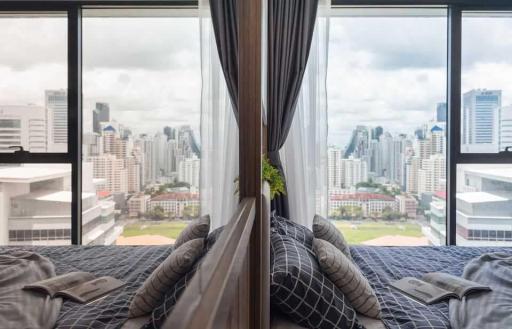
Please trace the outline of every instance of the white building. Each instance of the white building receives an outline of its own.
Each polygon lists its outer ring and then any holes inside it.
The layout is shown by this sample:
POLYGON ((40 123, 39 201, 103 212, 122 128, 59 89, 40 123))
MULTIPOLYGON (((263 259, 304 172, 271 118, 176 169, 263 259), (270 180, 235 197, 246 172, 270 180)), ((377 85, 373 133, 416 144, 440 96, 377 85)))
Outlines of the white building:
MULTIPOLYGON (((54 245, 71 244, 71 193, 70 189, 71 169, 69 165, 56 164, 28 165, 21 166, 1 167, 0 172, 0 244, 19 245, 54 245)), ((85 186, 82 195, 82 229, 83 233, 82 238, 84 244, 113 244, 121 232, 116 228, 113 214, 114 204, 110 201, 99 201, 95 193, 89 191, 89 187, 85 186)))
POLYGON ((422 160, 421 168, 418 172, 418 194, 429 192, 432 193, 443 190, 445 188, 446 174, 446 162, 445 157, 441 154, 436 154, 429 157, 431 158, 422 160))
POLYGON ((190 158, 188 158, 180 162, 178 166, 178 180, 182 182, 188 182, 191 186, 195 187, 199 187, 200 160, 194 155, 190 158))
POLYGON ((8 146, 21 146, 26 150, 32 152, 47 152, 47 133, 46 126, 45 111, 43 107, 32 105, 26 106, 0 106, 0 152, 13 152, 8 146))
POLYGON ((457 229, 457 244, 469 246, 473 245, 484 246, 512 246, 512 168, 507 165, 460 165, 457 174, 459 184, 457 196, 457 215, 456 219, 457 229))
POLYGON ((416 215, 418 203, 416 199, 414 197, 405 195, 397 195, 395 198, 397 205, 396 210, 402 214, 406 214, 408 218, 412 219, 416 219, 416 215))
POLYGON ((508 105, 510 106, 502 107, 501 111, 500 126, 500 142, 499 140, 500 148, 499 146, 500 151, 504 151, 506 147, 512 147, 512 105, 508 105))
POLYGON ((397 211, 397 205, 394 197, 375 193, 349 193, 347 194, 331 195, 329 199, 329 213, 332 213, 341 207, 360 207, 364 217, 370 217, 374 216, 379 217, 382 213, 384 209, 388 208, 397 211))
POLYGON ((342 166, 341 168, 342 150, 337 147, 328 147, 328 183, 329 189, 336 188, 342 188, 342 166))
POLYGON ((368 181, 368 173, 367 162, 351 157, 348 159, 343 159, 339 162, 341 169, 341 183, 345 188, 349 188, 354 187, 357 183, 364 182, 368 181))
POLYGON ((133 195, 128 201, 128 213, 129 217, 133 217, 132 218, 140 216, 140 214, 143 214, 147 212, 149 204, 150 199, 150 195, 146 195, 142 193, 138 193, 140 194, 133 195))
POLYGON ((183 212, 186 207, 199 207, 200 203, 199 194, 195 193, 179 192, 172 192, 159 195, 152 198, 149 202, 148 210, 152 210, 157 206, 162 208, 167 214, 171 214, 179 218, 183 218, 183 212))
POLYGON ((67 119, 68 115, 67 92, 64 90, 47 90, 45 93, 46 116, 48 147, 47 146, 49 152, 67 152, 68 142, 68 121, 67 119))
POLYGON ((461 147, 463 152, 482 152, 493 153, 498 151, 499 147, 499 129, 501 102, 501 90, 495 90, 477 89, 464 93, 463 97, 462 124, 462 143, 461 147))

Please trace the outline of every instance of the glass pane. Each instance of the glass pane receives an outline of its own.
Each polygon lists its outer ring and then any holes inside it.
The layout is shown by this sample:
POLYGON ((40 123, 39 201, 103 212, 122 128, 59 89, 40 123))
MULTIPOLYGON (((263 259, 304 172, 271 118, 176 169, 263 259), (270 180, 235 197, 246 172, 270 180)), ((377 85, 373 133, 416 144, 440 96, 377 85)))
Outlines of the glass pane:
POLYGON ((456 199, 457 215, 456 219, 457 245, 468 246, 512 246, 512 165, 492 164, 466 164, 457 166, 457 190, 456 199))
POLYGON ((330 30, 328 88, 329 122, 328 178, 329 188, 329 216, 351 242, 372 245, 440 245, 445 243, 446 145, 446 88, 447 28, 446 9, 401 9, 342 9, 336 11, 337 17, 331 17, 330 30))
POLYGON ((512 46, 512 13, 503 12, 497 13, 476 13, 463 13, 462 26, 462 78, 461 123, 461 152, 466 153, 496 153, 504 150, 508 146, 512 146, 512 81, 510 77, 512 73, 512 58, 508 55, 512 46))
POLYGON ((67 21, 66 14, 53 14, 31 15, 0 13, 0 39, 2 43, 0 51, 0 152, 14 152, 9 146, 20 146, 31 152, 67 152, 67 21))
MULTIPOLYGON (((63 245, 71 243, 71 164, 0 164, 0 196, 1 200, 0 213, 0 245, 63 245)), ((84 206, 94 203, 90 196, 83 195, 84 206)))
MULTIPOLYGON (((112 220, 115 224, 114 229, 103 234, 105 239, 93 243, 112 244, 171 244, 190 219, 199 216, 199 170, 200 166, 199 135, 199 115, 201 84, 199 36, 199 23, 197 18, 183 16, 180 10, 147 9, 142 12, 120 9, 100 10, 84 10, 83 28, 84 148, 84 193, 94 193, 106 205, 114 210, 112 220)), ((105 230, 110 229, 110 223, 105 230)))

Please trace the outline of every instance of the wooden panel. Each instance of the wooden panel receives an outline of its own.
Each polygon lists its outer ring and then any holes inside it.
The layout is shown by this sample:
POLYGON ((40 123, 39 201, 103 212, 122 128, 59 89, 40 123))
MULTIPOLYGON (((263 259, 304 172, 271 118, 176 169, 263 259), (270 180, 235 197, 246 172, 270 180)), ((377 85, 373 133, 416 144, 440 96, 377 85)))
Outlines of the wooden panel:
POLYGON ((266 271, 269 251, 264 247, 265 233, 267 229, 261 218, 261 183, 262 123, 261 84, 262 20, 262 0, 238 0, 239 24, 239 109, 240 163, 240 197, 256 197, 256 221, 251 237, 249 252, 250 268, 250 305, 250 315, 249 328, 269 328, 269 323, 267 292, 268 272, 266 271))

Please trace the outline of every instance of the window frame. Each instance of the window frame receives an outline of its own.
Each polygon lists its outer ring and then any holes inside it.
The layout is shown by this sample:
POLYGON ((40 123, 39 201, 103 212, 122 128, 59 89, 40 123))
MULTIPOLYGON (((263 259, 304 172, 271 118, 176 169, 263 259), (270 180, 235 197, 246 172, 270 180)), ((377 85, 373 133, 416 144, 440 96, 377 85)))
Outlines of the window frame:
MULTIPOLYGON (((49 12, 58 11, 67 13, 67 38, 68 56, 67 60, 68 88, 68 149, 66 153, 36 153, 20 154, 0 153, 0 163, 62 163, 71 164, 72 169, 71 244, 81 245, 82 235, 81 207, 82 145, 82 41, 81 37, 82 9, 88 6, 96 6, 116 8, 170 6, 174 7, 197 8, 199 2, 192 0, 75 0, 64 0, 42 1, 30 0, 6 1, 0 0, 0 12, 49 12)), ((447 214, 446 218, 447 232, 447 245, 456 245, 456 170, 458 164, 473 163, 483 164, 512 163, 512 152, 504 152, 492 154, 482 153, 461 153, 460 126, 461 110, 461 29, 463 11, 511 11, 512 7, 509 0, 332 0, 332 6, 377 7, 401 6, 408 7, 425 7, 440 6, 448 9, 448 27, 447 31, 448 41, 447 84, 447 124, 449 128, 447 133, 447 214)))

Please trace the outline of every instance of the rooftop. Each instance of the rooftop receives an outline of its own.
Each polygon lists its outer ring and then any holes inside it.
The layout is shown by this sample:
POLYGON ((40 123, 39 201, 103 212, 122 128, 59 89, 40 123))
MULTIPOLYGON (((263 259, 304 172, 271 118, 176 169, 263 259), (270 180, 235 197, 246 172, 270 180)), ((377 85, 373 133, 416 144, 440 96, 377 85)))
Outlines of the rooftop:
POLYGON ((465 169, 466 172, 472 174, 485 178, 495 180, 512 183, 512 166, 493 166, 491 167, 487 165, 486 167, 465 169))
POLYGON ((336 201, 350 200, 365 201, 373 200, 388 201, 395 201, 395 198, 391 196, 382 194, 374 193, 349 193, 351 194, 346 194, 332 195, 329 199, 336 201))
POLYGON ((173 193, 167 193, 156 196, 152 198, 151 197, 151 201, 163 201, 184 200, 199 200, 199 194, 195 193, 175 192, 171 192, 173 193))
POLYGON ((71 175, 71 167, 67 165, 63 166, 59 165, 52 166, 47 164, 41 166, 35 165, 30 165, 11 167, 0 167, 0 183, 30 183, 53 179, 66 177, 71 175))
MULTIPOLYGON (((14 197, 13 199, 18 200, 26 200, 41 201, 54 202, 71 203, 72 197, 72 191, 59 191, 43 190, 41 191, 33 192, 26 194, 14 197)), ((87 199, 96 195, 93 193, 82 193, 82 199, 87 199)))
POLYGON ((474 203, 474 204, 478 203, 499 202, 508 201, 509 199, 504 197, 493 194, 486 192, 465 192, 463 193, 458 193, 456 194, 456 198, 466 202, 469 203, 474 203))

